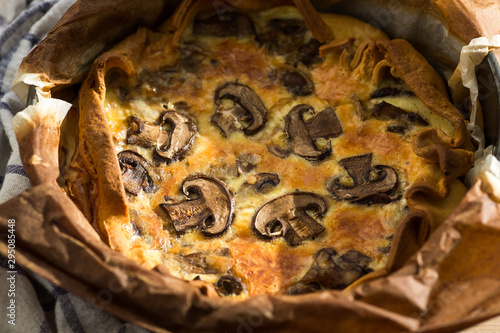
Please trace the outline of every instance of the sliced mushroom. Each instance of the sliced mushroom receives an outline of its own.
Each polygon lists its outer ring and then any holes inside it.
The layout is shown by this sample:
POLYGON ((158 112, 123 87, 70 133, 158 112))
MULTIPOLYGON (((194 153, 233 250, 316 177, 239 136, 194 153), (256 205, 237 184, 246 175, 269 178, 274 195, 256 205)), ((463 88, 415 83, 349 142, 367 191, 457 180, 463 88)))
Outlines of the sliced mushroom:
POLYGON ((274 155, 278 157, 283 159, 287 157, 291 154, 291 151, 287 148, 282 147, 278 145, 269 145, 268 147, 268 151, 270 152, 274 155))
POLYGON ((255 35, 255 28, 253 22, 249 16, 241 13, 231 12, 233 13, 226 13, 219 15, 215 15, 206 19, 202 19, 196 18, 193 23, 193 31, 194 35, 224 37, 235 36, 242 37, 255 35))
POLYGON ((292 152, 309 160, 320 160, 331 154, 331 144, 329 140, 324 148, 319 149, 314 142, 321 138, 325 139, 337 136, 342 133, 342 128, 333 108, 329 107, 315 116, 314 109, 309 105, 303 103, 292 108, 285 119, 285 130, 291 142, 291 148, 292 152), (303 115, 307 112, 315 117, 305 121, 303 115))
POLYGON ((138 145, 145 148, 157 147, 161 143, 166 142, 170 140, 170 134, 166 131, 162 130, 161 126, 157 125, 151 125, 142 121, 139 117, 132 116, 130 120, 129 126, 127 132, 127 143, 130 144, 138 145))
POLYGON ((221 296, 240 295, 243 290, 243 285, 241 281, 235 277, 231 276, 222 276, 215 285, 216 289, 221 296))
POLYGON ((292 94, 296 96, 305 96, 309 95, 314 92, 314 83, 312 79, 304 72, 297 70, 286 70, 280 74, 280 81, 285 88, 292 94))
POLYGON ((180 159, 191 147, 194 142, 197 130, 193 121, 187 116, 176 112, 172 110, 165 111, 161 118, 162 120, 161 124, 170 124, 172 128, 170 138, 170 140, 162 143, 160 147, 155 150, 155 157, 160 160, 168 163, 180 159))
POLYGON ((144 78, 140 78, 139 81, 144 82, 137 87, 131 90, 131 94, 140 98, 149 97, 158 97, 159 94, 164 93, 168 90, 168 91, 177 89, 181 87, 186 83, 188 76, 177 68, 170 68, 163 71, 157 72, 153 74, 148 71, 144 71, 139 75, 144 78))
POLYGON ((234 209, 234 200, 228 188, 220 181, 214 178, 205 176, 192 176, 183 181, 182 187, 182 191, 188 198, 188 199, 178 203, 159 204, 168 214, 177 233, 183 233, 189 229, 200 226, 203 233, 208 236, 216 236, 224 233, 232 221, 234 209), (195 198, 189 198, 194 193, 195 198))
POLYGON ((297 50, 300 46, 304 44, 304 40, 307 27, 304 21, 296 19, 273 19, 269 21, 268 20, 266 32, 258 35, 258 40, 261 45, 265 45, 266 49, 271 53, 284 54, 291 53, 297 50))
POLYGON ((234 130, 242 130, 247 135, 251 135, 256 133, 263 128, 266 120, 267 109, 261 99, 252 89, 245 85, 234 82, 229 82, 219 87, 215 92, 214 99, 217 109, 212 118, 212 122, 228 137, 234 130), (228 108, 224 106, 223 99, 228 99, 234 102, 234 106, 228 108), (241 125, 245 122, 245 126, 241 125))
POLYGON ((301 61, 305 65, 309 67, 314 64, 320 62, 321 58, 319 52, 321 44, 317 39, 313 38, 307 43, 300 47, 297 52, 297 60, 301 61))
POLYGON ((143 157, 134 151, 126 150, 118 153, 118 158, 122 174, 122 178, 126 192, 137 196, 141 189, 146 193, 150 193, 154 192, 158 189, 154 182, 152 177, 155 173, 151 164, 143 157))
POLYGON ((409 128, 407 124, 400 122, 395 122, 393 123, 388 125, 387 127, 387 131, 390 132, 403 135, 409 130, 409 128))
POLYGON ((338 164, 345 168, 353 182, 352 186, 342 184, 339 177, 332 179, 327 187, 331 193, 340 199, 358 203, 387 203, 395 200, 399 198, 399 194, 393 192, 397 185, 397 175, 393 168, 383 165, 377 165, 372 167, 371 163, 372 159, 372 153, 342 159, 338 164))
POLYGON ((194 142, 195 136, 197 130, 193 121, 187 116, 172 110, 168 110, 161 115, 159 125, 151 125, 136 117, 132 117, 127 132, 127 144, 135 144, 147 148, 155 147, 154 155, 156 159, 168 163, 180 159, 190 148, 194 142), (162 128, 168 124, 171 129, 168 131, 162 128))
POLYGON ((269 173, 259 173, 251 177, 253 181, 247 180, 243 185, 246 187, 250 187, 256 191, 260 193, 268 193, 271 189, 279 184, 280 180, 277 174, 269 173))
POLYGON ((422 117, 415 113, 406 111, 403 109, 393 105, 384 101, 382 103, 376 104, 372 111, 372 116, 386 120, 390 119, 407 121, 413 124, 421 126, 428 126, 428 122, 423 119, 422 117))
POLYGON ((314 262, 309 270, 297 284, 287 289, 287 294, 295 294, 311 292, 322 289, 331 289, 340 290, 345 288, 358 279, 371 271, 368 266, 373 259, 355 250, 351 250, 341 256, 334 250, 329 248, 325 248, 318 251, 315 257, 314 262))
POLYGON ((421 116, 413 112, 409 112, 402 109, 384 101, 382 103, 376 104, 371 113, 372 116, 378 119, 387 120, 393 120, 393 123, 389 124, 387 128, 388 131, 400 134, 404 134, 412 125, 423 126, 428 126, 428 122, 424 120, 421 116))
POLYGON ((380 118, 385 120, 396 119, 403 117, 407 112, 404 110, 391 104, 384 101, 375 105, 371 112, 371 115, 377 118, 380 118))
POLYGON ((373 92, 372 93, 370 97, 373 98, 380 98, 390 96, 414 96, 414 94, 412 91, 402 90, 400 88, 388 87, 385 87, 378 89, 373 92))
POLYGON ((327 208, 325 201, 319 196, 313 193, 303 192, 294 192, 277 198, 266 203, 263 207, 259 209, 253 219, 252 226, 254 231, 259 237, 266 238, 273 238, 283 236, 287 241, 289 245, 294 246, 307 239, 313 238, 326 229, 307 213, 307 211, 315 211, 315 218, 324 215, 327 208))

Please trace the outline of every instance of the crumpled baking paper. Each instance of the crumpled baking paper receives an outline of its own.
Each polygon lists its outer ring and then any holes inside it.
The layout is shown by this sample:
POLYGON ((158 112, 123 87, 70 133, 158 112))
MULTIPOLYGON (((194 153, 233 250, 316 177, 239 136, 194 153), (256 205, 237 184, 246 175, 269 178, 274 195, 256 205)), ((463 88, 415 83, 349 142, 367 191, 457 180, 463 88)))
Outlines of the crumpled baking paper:
MULTIPOLYGON (((240 302, 219 299, 213 296, 213 291, 197 281, 184 281, 166 274, 168 270, 160 265, 155 270, 146 270, 110 249, 100 239, 95 231, 74 204, 57 185, 53 173, 39 172, 41 163, 53 161, 54 156, 47 156, 33 165, 33 170, 27 172, 40 180, 34 187, 0 206, 0 232, 6 233, 9 218, 18 221, 16 233, 18 260, 21 264, 85 299, 125 319, 157 332, 178 331, 182 332, 245 331, 301 332, 314 330, 320 332, 452 332, 500 314, 500 262, 496 255, 500 250, 500 200, 496 162, 489 157, 482 163, 484 168, 458 208, 401 267, 389 274, 363 281, 345 291, 326 291, 316 294, 276 297, 263 295, 240 302)), ((53 148, 56 143, 47 133, 24 130, 21 137, 49 144, 53 148)), ((8 249, 6 241, 0 243, 0 253, 5 255, 8 249)), ((60 116, 52 128, 56 133, 60 116)), ((39 97, 42 101, 47 95, 39 91, 39 97)), ((118 7, 120 1, 109 1, 118 7)), ((36 113, 29 119, 36 120, 36 113)))

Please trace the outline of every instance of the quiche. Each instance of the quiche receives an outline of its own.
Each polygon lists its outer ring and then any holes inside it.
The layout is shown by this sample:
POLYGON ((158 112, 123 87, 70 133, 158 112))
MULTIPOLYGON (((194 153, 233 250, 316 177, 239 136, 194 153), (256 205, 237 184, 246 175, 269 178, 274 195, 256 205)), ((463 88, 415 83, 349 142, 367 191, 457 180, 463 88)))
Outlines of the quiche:
POLYGON ((225 2, 183 1, 172 17, 155 31, 142 28, 96 59, 79 92, 78 108, 63 123, 60 184, 111 248, 148 268, 160 268, 163 272, 188 280, 201 280, 213 286, 220 296, 241 299, 262 294, 278 295, 307 293, 327 289, 342 289, 382 268, 397 256, 394 243, 401 239, 402 227, 417 216, 431 227, 448 215, 466 191, 459 179, 472 164, 471 147, 462 114, 448 101, 446 87, 437 73, 406 40, 391 40, 381 31, 349 16, 317 13, 308 1, 239 1, 236 7, 225 2), (79 128, 77 137, 64 128, 79 128))

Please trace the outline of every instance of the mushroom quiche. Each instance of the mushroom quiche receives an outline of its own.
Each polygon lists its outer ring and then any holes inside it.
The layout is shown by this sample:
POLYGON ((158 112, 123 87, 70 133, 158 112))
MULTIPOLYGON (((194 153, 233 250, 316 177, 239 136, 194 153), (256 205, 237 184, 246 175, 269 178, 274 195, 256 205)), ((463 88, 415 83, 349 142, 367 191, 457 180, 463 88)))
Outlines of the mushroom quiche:
POLYGON ((366 274, 381 268, 396 256, 394 246, 402 227, 417 218, 432 227, 450 212, 466 189, 457 179, 467 171, 472 161, 464 119, 448 100, 444 84, 427 62, 404 40, 389 40, 384 33, 356 19, 339 15, 317 13, 307 1, 239 1, 237 6, 201 1, 183 1, 174 15, 155 32, 142 28, 96 60, 80 90, 77 119, 69 117, 65 126, 78 122, 79 138, 63 138, 63 146, 75 146, 62 154, 62 177, 65 189, 109 246, 141 264, 187 280, 203 280, 224 297, 243 298, 260 294, 296 294, 328 289, 343 289, 366 274))

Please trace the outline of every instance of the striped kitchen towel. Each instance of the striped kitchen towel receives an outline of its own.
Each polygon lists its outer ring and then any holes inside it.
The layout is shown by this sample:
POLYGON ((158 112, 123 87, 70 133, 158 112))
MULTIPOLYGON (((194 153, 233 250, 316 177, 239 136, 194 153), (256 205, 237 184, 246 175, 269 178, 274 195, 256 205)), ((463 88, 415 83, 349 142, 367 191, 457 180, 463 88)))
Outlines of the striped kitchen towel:
MULTIPOLYGON (((0 203, 4 202, 31 187, 30 182, 22 165, 12 123, 13 116, 25 108, 26 103, 9 90, 21 61, 39 41, 44 38, 64 13, 76 0, 0 0, 0 203)), ((146 332, 145 330, 124 321, 99 309, 35 274, 17 265, 11 266, 7 259, 0 257, 0 332, 18 332, 23 333, 44 332, 146 332), (15 304, 15 321, 11 319, 9 307, 13 300, 15 304)))

